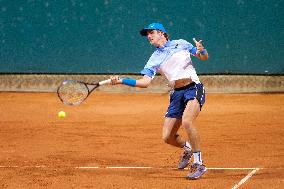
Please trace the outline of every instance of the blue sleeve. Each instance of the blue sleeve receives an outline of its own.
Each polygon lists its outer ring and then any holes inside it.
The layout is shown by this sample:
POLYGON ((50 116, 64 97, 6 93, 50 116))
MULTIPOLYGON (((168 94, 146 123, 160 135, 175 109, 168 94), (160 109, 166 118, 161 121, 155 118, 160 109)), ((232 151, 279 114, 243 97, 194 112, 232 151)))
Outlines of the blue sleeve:
POLYGON ((197 51, 197 47, 191 47, 193 48, 189 49, 189 51, 192 55, 196 55, 197 51))
POLYGON ((197 51, 197 48, 187 41, 182 39, 180 39, 179 41, 178 39, 179 45, 180 43, 183 47, 183 48, 188 50, 191 54, 195 56, 197 51))
POLYGON ((156 75, 156 71, 153 69, 148 68, 144 68, 140 73, 143 75, 146 75, 152 78, 156 75))

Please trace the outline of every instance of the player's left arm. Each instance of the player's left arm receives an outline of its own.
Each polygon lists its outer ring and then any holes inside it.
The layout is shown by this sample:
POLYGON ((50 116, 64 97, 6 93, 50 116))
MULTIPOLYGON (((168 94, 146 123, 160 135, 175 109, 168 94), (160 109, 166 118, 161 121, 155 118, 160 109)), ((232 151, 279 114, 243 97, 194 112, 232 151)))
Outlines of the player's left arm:
POLYGON ((198 59, 203 60, 207 60, 209 57, 209 55, 207 51, 204 47, 202 43, 202 40, 197 41, 194 37, 193 40, 196 46, 197 50, 195 55, 198 59))

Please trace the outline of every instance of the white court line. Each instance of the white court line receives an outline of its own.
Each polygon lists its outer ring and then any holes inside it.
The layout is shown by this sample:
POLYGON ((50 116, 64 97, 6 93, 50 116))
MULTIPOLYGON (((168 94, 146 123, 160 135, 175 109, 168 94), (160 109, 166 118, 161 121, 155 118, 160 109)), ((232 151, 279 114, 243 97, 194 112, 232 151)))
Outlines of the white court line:
POLYGON ((260 168, 256 168, 253 170, 245 177, 237 184, 231 189, 237 189, 238 188, 243 184, 250 178, 258 171, 260 170, 260 168))
POLYGON ((89 166, 87 167, 75 167, 75 169, 99 169, 101 167, 96 167, 90 166, 92 167, 89 166))
POLYGON ((18 168, 20 166, 0 166, 0 168, 18 168))
MULTIPOLYGON (((78 166, 73 168, 78 169, 178 169, 176 168, 172 168, 154 167, 146 167, 140 166, 142 167, 136 166, 108 166, 104 167, 94 166, 78 166)), ((255 171, 254 170, 258 171, 260 169, 264 169, 262 168, 243 168, 239 167, 233 168, 227 168, 223 167, 225 168, 206 168, 209 170, 251 170, 255 171)), ((1 166, 0 164, 0 168, 47 168, 49 167, 44 165, 28 166, 1 166)))
MULTIPOLYGON (((88 167, 82 166, 78 166, 80 167, 74 167, 77 169, 155 169, 154 167, 144 167, 128 166, 115 166, 99 167, 94 167, 86 166, 88 167)), ((158 168, 156 169, 161 169, 162 168, 158 168)))
POLYGON ((248 170, 261 169, 259 168, 208 168, 206 169, 217 170, 248 170))
POLYGON ((75 167, 75 169, 153 169, 153 167, 121 167, 117 166, 113 167, 115 166, 107 167, 92 167, 88 166, 88 167, 81 166, 79 167, 75 167))
POLYGON ((77 169, 151 169, 154 167, 131 167, 117 166, 101 167, 85 166, 87 167, 83 166, 78 166, 80 167, 74 167, 77 169))
POLYGON ((153 169, 153 167, 123 167, 117 166, 119 167, 115 166, 113 167, 105 167, 108 169, 153 169))
MULTIPOLYGON (((132 166, 134 167, 129 166, 131 167, 125 166, 117 166, 101 167, 84 166, 78 166, 80 167, 76 167, 74 168, 81 169, 178 169, 176 168, 162 168, 156 167, 158 168, 152 167, 138 167, 132 166)), ((209 170, 252 170, 259 169, 261 168, 206 168, 209 170)))

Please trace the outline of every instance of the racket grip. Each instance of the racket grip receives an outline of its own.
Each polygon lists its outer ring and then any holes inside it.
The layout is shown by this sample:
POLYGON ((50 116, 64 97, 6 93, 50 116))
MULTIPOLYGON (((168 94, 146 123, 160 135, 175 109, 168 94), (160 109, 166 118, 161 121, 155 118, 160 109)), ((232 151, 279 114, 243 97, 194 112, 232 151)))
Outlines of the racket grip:
POLYGON ((107 80, 100 81, 99 84, 100 85, 110 84, 111 83, 111 79, 107 79, 107 80))

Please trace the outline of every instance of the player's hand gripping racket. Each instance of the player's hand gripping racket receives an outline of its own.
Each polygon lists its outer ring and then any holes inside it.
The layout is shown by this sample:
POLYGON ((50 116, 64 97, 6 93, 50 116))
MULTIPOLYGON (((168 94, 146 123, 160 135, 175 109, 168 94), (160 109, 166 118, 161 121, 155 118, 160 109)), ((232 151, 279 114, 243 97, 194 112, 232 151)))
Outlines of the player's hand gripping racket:
POLYGON ((111 83, 111 79, 109 79, 96 83, 87 83, 79 81, 69 80, 63 81, 61 85, 58 87, 57 92, 59 98, 64 104, 69 105, 78 105, 82 103, 95 89, 102 85, 111 83))

